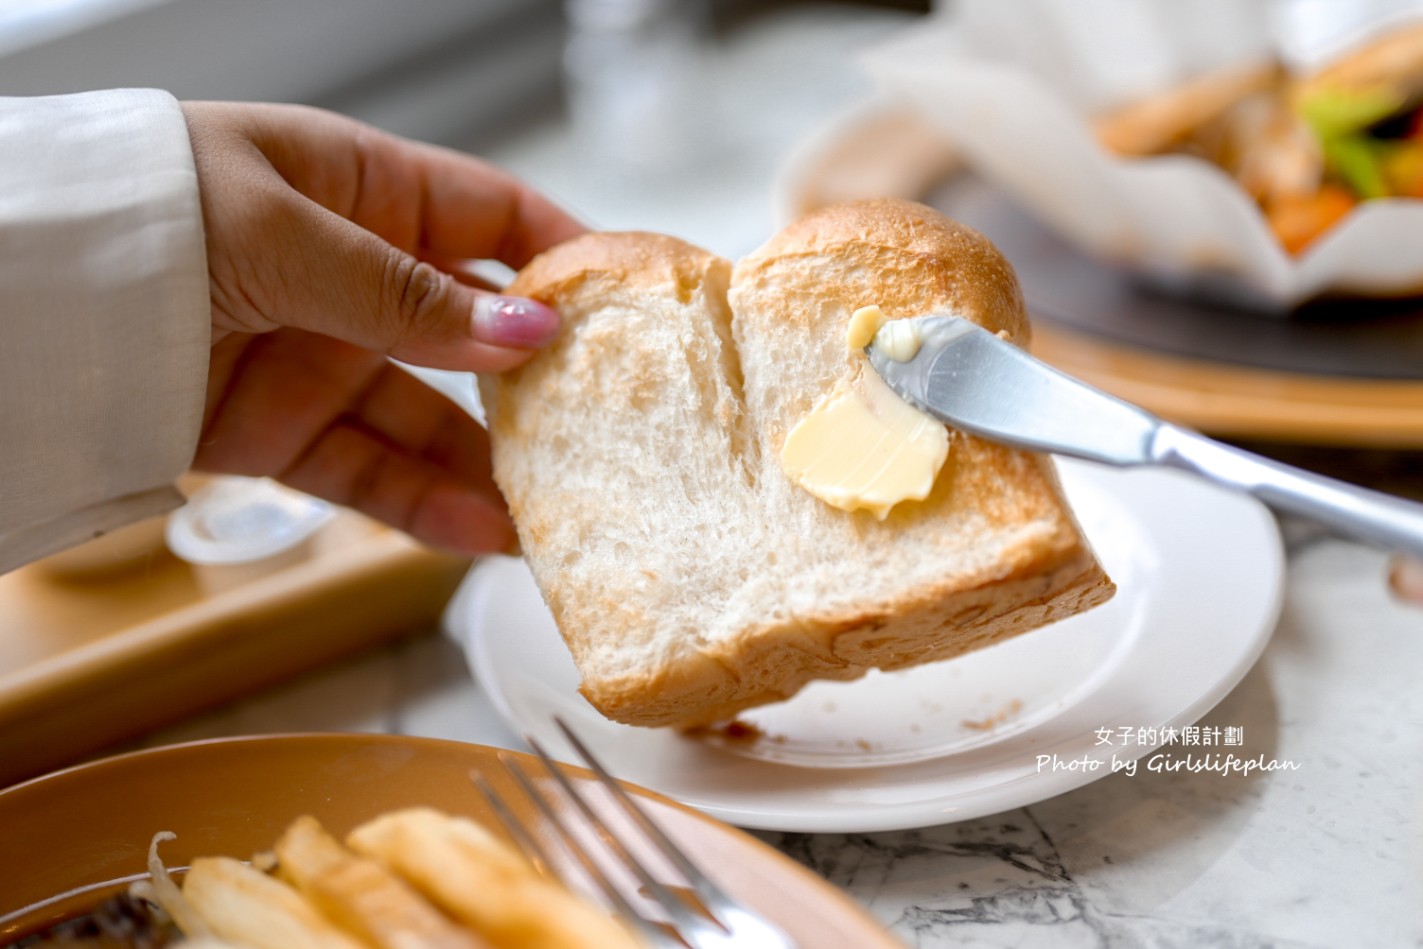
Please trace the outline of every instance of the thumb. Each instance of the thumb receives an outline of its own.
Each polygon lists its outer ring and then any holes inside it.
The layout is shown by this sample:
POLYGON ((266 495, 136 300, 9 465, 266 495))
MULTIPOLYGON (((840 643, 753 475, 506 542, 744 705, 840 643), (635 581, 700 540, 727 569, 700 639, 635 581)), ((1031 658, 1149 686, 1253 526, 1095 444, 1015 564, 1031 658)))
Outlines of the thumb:
POLYGON ((331 336, 419 366, 465 371, 501 371, 524 362, 532 350, 549 342, 557 333, 561 322, 556 312, 538 301, 498 294, 459 282, 452 275, 389 244, 375 234, 293 193, 286 202, 284 226, 265 228, 257 253, 264 265, 247 269, 268 285, 251 290, 244 288, 235 296, 257 306, 264 320, 331 336))

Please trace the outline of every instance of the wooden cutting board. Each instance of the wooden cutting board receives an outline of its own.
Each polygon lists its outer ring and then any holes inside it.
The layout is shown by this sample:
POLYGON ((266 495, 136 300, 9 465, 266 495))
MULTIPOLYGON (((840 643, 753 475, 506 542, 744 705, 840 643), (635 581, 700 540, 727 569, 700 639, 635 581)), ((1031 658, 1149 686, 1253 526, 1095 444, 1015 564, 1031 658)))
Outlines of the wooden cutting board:
POLYGON ((351 512, 341 512, 301 549, 278 559, 244 567, 197 568, 171 555, 163 545, 161 517, 0 577, 0 786, 79 760, 132 737, 385 640, 434 627, 445 604, 469 566, 467 561, 426 550, 404 535, 351 512))

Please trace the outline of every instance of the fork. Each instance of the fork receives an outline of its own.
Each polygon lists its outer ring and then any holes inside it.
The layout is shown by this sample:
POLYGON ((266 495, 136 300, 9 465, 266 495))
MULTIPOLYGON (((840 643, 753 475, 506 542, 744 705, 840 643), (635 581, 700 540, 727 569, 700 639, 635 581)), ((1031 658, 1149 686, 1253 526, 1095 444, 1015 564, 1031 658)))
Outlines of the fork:
MULTIPOLYGON (((795 944, 777 925, 725 892, 700 869, 609 773, 560 717, 554 722, 609 796, 629 819, 638 840, 656 850, 681 879, 670 885, 658 879, 636 852, 629 830, 615 830, 557 762, 533 738, 525 738, 565 799, 573 803, 586 831, 591 831, 603 846, 591 848, 575 826, 578 822, 566 807, 560 809, 555 792, 539 788, 523 765, 512 754, 502 753, 499 758, 522 792, 554 830, 565 851, 573 857, 615 911, 652 946, 673 949, 727 947, 750 949, 794 949, 795 944), (626 891, 629 875, 638 881, 637 899, 650 899, 666 918, 658 921, 636 910, 626 891), (619 885, 609 867, 622 870, 623 884, 619 885), (674 888, 691 893, 695 899, 674 892, 674 888)), ((480 774, 471 777, 508 833, 542 873, 556 877, 572 888, 573 882, 539 840, 538 836, 480 774)))

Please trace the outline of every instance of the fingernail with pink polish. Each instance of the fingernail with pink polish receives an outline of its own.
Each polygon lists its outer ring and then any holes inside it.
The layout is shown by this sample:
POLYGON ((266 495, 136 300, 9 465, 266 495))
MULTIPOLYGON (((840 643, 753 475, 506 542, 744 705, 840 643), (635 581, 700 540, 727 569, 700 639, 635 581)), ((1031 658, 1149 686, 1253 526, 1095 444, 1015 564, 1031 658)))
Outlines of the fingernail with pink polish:
POLYGON ((476 297, 473 314, 474 337, 482 342, 498 346, 522 348, 537 348, 551 341, 559 330, 560 318, 555 311, 543 304, 527 298, 482 294, 476 297))

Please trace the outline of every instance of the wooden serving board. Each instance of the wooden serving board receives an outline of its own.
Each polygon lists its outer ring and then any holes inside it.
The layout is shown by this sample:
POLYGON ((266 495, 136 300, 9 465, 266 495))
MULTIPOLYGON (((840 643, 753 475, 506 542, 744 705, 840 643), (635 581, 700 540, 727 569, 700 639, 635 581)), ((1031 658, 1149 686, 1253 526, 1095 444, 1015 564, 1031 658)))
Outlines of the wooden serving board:
POLYGON ((334 659, 402 635, 433 628, 444 605, 468 568, 468 561, 430 551, 396 531, 351 512, 341 512, 302 549, 283 558, 245 567, 197 568, 175 557, 163 546, 161 517, 0 577, 0 786, 31 777, 334 659))

